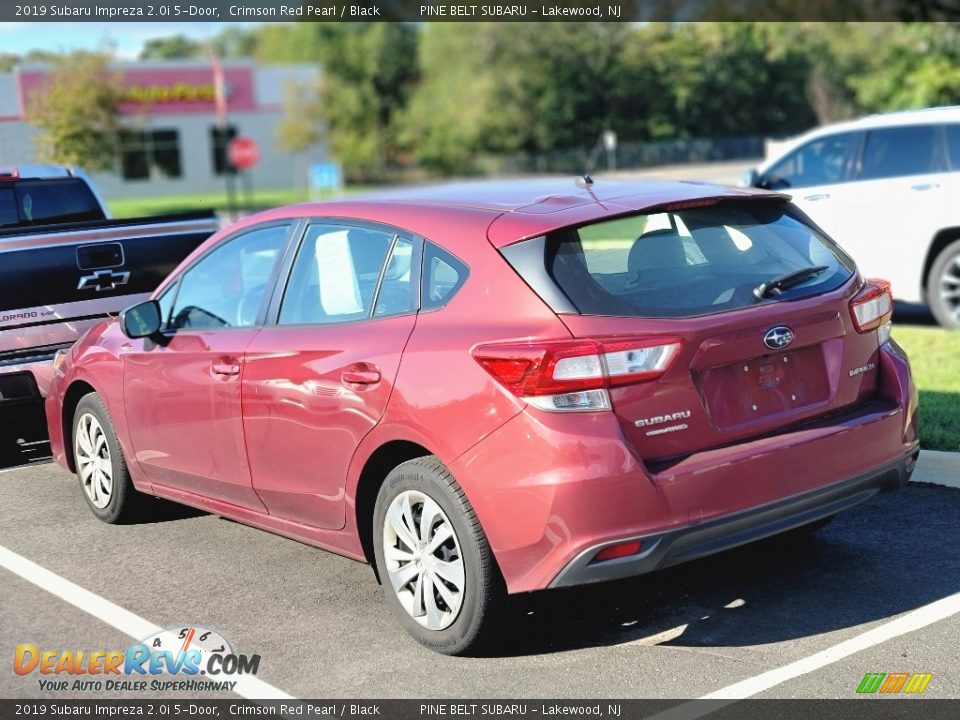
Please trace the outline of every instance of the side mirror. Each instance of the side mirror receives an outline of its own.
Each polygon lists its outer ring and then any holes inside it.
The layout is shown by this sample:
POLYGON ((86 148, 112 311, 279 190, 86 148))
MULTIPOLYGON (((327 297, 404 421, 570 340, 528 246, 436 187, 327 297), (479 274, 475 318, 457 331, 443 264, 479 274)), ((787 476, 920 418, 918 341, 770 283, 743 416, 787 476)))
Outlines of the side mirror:
POLYGON ((120 321, 123 333, 131 339, 135 339, 155 336, 159 334, 162 324, 160 304, 155 300, 148 300, 123 310, 120 315, 120 321))
POLYGON ((760 176, 754 167, 743 172, 740 179, 740 185, 743 187, 760 187, 760 176))

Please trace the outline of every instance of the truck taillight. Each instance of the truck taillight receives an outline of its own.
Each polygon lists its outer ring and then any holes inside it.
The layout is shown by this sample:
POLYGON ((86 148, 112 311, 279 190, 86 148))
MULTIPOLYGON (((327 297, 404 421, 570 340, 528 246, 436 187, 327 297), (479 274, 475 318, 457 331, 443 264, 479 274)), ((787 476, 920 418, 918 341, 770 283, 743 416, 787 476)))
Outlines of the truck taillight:
POLYGON ((864 287, 850 302, 851 315, 857 330, 861 333, 866 333, 879 328, 881 336, 885 336, 881 343, 889 338, 889 325, 893 310, 893 298, 890 284, 887 280, 873 279, 868 279, 864 287))
POLYGON ((656 380, 666 372, 679 352, 681 341, 671 338, 638 338, 607 340, 592 339, 581 340, 491 344, 478 346, 473 353, 476 360, 499 382, 514 394, 539 408, 552 411, 584 411, 607 410, 611 408, 607 389, 616 385, 656 380))

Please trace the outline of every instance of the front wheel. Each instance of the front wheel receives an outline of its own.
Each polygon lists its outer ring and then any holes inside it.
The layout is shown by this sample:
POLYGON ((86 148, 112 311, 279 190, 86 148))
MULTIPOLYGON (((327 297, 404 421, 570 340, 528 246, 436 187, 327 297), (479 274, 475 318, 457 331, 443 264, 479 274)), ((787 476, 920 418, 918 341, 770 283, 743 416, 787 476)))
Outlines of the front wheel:
POLYGON ((105 522, 113 524, 129 519, 135 512, 139 501, 142 497, 133 487, 109 414, 98 393, 89 393, 80 400, 75 411, 73 425, 73 446, 76 471, 84 497, 93 514, 105 522))
POLYGON ((931 267, 927 282, 928 302, 932 313, 941 326, 955 328, 960 328, 960 240, 957 240, 942 250, 935 260, 931 267))
POLYGON ((425 457, 402 463, 389 474, 379 492, 374 511, 374 549, 377 566, 387 599, 408 632, 422 644, 441 653, 453 655, 469 654, 494 644, 506 619, 507 598, 503 581, 480 525, 462 490, 449 472, 435 457, 425 457))

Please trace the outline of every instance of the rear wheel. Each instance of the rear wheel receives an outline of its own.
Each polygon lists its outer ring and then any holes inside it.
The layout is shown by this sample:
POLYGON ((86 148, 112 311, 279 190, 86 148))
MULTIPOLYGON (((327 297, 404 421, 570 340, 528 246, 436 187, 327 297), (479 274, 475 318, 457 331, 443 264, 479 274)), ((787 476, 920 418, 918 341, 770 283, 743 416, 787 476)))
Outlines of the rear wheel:
POLYGON ((119 523, 132 517, 142 496, 133 487, 108 411, 98 393, 89 393, 80 400, 75 411, 73 425, 73 448, 76 471, 85 500, 93 513, 106 523, 119 523))
POLYGON ((927 281, 928 302, 932 313, 940 325, 947 327, 960 328, 960 239, 943 249, 932 264, 927 281))
POLYGON ((374 511, 374 548, 377 565, 387 599, 408 632, 424 645, 441 653, 455 655, 474 653, 493 644, 506 617, 507 598, 503 582, 486 539, 474 513, 462 490, 449 472, 436 458, 427 457, 404 462, 389 474, 379 492, 374 511))

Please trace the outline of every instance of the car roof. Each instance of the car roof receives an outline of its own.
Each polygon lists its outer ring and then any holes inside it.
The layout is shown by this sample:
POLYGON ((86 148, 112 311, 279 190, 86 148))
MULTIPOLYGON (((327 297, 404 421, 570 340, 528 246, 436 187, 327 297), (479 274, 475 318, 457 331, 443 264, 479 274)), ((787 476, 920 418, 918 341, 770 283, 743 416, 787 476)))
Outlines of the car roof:
POLYGON ((387 223, 430 237, 425 227, 431 215, 455 222, 459 218, 476 222, 478 214, 487 221, 489 239, 498 247, 562 228, 651 209, 672 203, 709 199, 743 199, 757 196, 787 198, 787 196, 749 188, 735 188, 694 181, 632 180, 627 181, 600 179, 588 182, 581 178, 543 178, 461 182, 378 191, 355 197, 333 201, 304 203, 264 212, 247 220, 258 222, 297 217, 341 217, 387 223))

